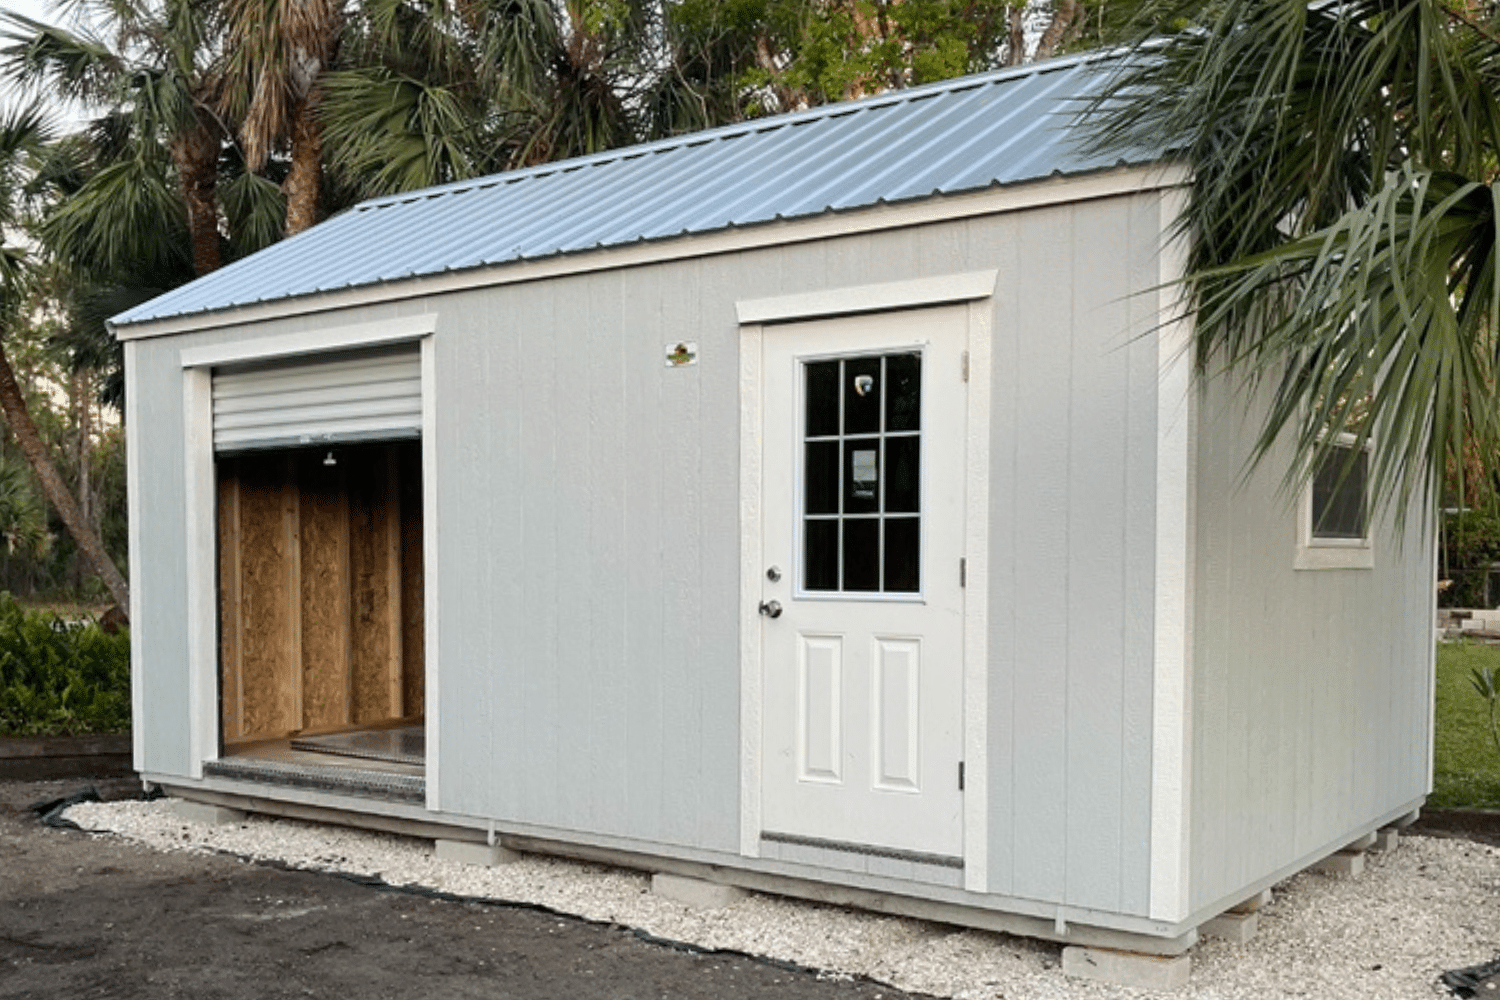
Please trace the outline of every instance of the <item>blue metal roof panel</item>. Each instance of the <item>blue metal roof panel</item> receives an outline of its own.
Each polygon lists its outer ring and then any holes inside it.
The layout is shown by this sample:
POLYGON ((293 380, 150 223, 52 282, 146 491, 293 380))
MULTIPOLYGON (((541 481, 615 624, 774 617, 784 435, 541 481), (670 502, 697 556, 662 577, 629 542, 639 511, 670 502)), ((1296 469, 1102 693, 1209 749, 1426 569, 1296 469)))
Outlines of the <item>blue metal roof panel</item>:
POLYGON ((604 248, 1014 184, 1160 160, 1159 150, 1106 158, 1080 154, 1070 124, 1073 113, 1114 66, 1109 58, 1092 53, 732 126, 510 173, 367 201, 325 223, 115 317, 118 326, 604 248))

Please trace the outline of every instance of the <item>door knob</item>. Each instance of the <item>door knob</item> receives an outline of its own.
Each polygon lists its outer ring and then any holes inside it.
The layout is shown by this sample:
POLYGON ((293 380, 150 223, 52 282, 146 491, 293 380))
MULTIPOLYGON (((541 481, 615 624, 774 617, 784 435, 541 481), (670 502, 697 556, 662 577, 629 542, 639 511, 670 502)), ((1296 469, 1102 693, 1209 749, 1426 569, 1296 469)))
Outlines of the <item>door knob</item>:
POLYGON ((759 604, 759 613, 763 616, 773 619, 780 617, 783 611, 782 606, 779 601, 773 599, 759 604))

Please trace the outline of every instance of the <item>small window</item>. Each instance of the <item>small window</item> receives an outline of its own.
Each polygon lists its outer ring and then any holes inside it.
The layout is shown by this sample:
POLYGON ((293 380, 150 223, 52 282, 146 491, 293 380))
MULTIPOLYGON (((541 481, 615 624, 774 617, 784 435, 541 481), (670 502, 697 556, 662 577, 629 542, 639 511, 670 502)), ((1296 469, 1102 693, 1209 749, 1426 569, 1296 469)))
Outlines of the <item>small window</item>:
POLYGON ((1367 536, 1367 519, 1368 455, 1363 449, 1335 446, 1323 458, 1316 471, 1312 484, 1311 537, 1320 542, 1329 540, 1360 541, 1367 536))
POLYGON ((1301 506, 1296 569, 1364 569, 1373 567, 1373 551, 1370 538, 1369 455, 1368 445, 1356 446, 1353 436, 1346 436, 1322 455, 1305 492, 1301 506))

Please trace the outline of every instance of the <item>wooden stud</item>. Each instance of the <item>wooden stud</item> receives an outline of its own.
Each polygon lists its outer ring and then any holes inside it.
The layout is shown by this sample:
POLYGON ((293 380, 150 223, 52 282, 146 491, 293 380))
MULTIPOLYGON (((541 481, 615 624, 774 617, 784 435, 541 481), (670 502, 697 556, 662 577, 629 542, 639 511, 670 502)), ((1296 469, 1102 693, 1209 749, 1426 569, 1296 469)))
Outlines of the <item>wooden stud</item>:
POLYGON ((348 575, 348 504, 341 466, 324 467, 319 459, 304 459, 299 470, 301 541, 301 580, 303 729, 323 731, 345 727, 351 723, 348 605, 350 589, 348 575))
POLYGON ((385 544, 387 589, 389 605, 384 619, 387 633, 387 681, 389 693, 389 718, 400 720, 404 715, 402 580, 402 555, 400 481, 396 446, 388 446, 381 451, 385 485, 383 496, 384 514, 383 534, 385 544))
POLYGON ((234 459, 221 459, 218 464, 218 546, 220 589, 220 674, 222 713, 222 743, 230 744, 240 741, 244 734, 241 605, 241 539, 239 515, 239 489, 238 466, 234 459))
POLYGON ((390 687, 389 616, 392 610, 390 591, 394 582, 390 577, 385 529, 386 519, 384 497, 386 479, 369 450, 362 450, 357 463, 351 462, 351 526, 350 537, 353 616, 354 723, 361 725, 385 721, 390 718, 390 687))
POLYGON ((422 469, 422 453, 420 443, 402 446, 400 451, 402 560, 402 654, 404 689, 403 709, 406 718, 423 716, 425 700, 425 652, 422 469))
POLYGON ((240 458, 239 508, 240 560, 241 703, 244 721, 241 735, 245 738, 265 738, 283 735, 295 728, 298 719, 292 713, 292 693, 288 688, 291 660, 289 611, 290 565, 286 520, 283 461, 257 456, 240 458))
POLYGON ((295 456, 287 454, 281 468, 283 527, 287 534, 285 543, 286 577, 287 654, 281 678, 287 698, 290 730, 299 731, 305 727, 303 703, 302 599, 300 496, 295 456))

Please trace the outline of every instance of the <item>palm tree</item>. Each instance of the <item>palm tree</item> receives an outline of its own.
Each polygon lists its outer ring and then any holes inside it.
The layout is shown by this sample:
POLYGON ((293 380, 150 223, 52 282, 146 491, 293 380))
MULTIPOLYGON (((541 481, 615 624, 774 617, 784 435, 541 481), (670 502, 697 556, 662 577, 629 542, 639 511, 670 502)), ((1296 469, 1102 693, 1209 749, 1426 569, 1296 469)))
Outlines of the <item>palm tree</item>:
POLYGON ((656 71, 649 56, 651 11, 634 3, 598 4, 576 0, 450 0, 419 8, 404 0, 368 0, 350 15, 343 40, 341 68, 325 76, 321 109, 327 162, 337 181, 360 197, 408 190, 611 148, 637 140, 643 135, 640 94, 656 71))
POLYGON ((1347 0, 1309 5, 1302 0, 1146 0, 1146 33, 1125 58, 1123 70, 1090 108, 1098 148, 1171 149, 1192 171, 1179 231, 1191 241, 1187 296, 1195 318, 1196 360, 1203 373, 1226 368, 1265 390, 1271 402, 1259 438, 1258 459, 1284 438, 1296 448, 1290 483, 1327 458, 1341 432, 1372 444, 1371 481, 1379 499, 1436 498, 1446 471, 1477 457, 1492 482, 1500 447, 1496 368, 1500 360, 1496 169, 1500 164, 1500 45, 1494 4, 1443 0, 1347 0))
POLYGON ((59 473, 31 415, 6 351, 6 334, 21 317, 33 267, 27 248, 9 241, 22 221, 19 216, 23 185, 28 173, 28 157, 42 146, 48 137, 47 123, 35 104, 11 111, 0 118, 0 244, 0 410, 49 502, 53 506, 91 568, 99 575, 120 611, 128 615, 128 586, 59 473))
MULTIPOLYGON (((194 273, 203 275, 221 266, 218 192, 219 160, 230 133, 217 114, 224 82, 224 23, 217 0, 77 0, 80 29, 57 28, 13 13, 3 15, 5 47, 0 50, 0 71, 36 92, 72 99, 87 107, 108 109, 101 128, 120 127, 134 140, 133 155, 121 156, 92 179, 93 211, 109 213, 112 207, 125 206, 143 214, 161 210, 160 165, 154 158, 165 155, 171 166, 169 180, 186 212, 194 273)), ((126 222, 108 227, 112 235, 127 236, 133 224, 126 222)))
POLYGON ((235 84, 225 90, 222 104, 233 119, 241 122, 240 134, 250 172, 261 173, 273 151, 284 146, 291 163, 282 187, 286 198, 285 234, 291 236, 319 222, 323 181, 323 127, 319 118, 324 76, 336 66, 345 20, 342 0, 226 0, 231 73, 235 84))

